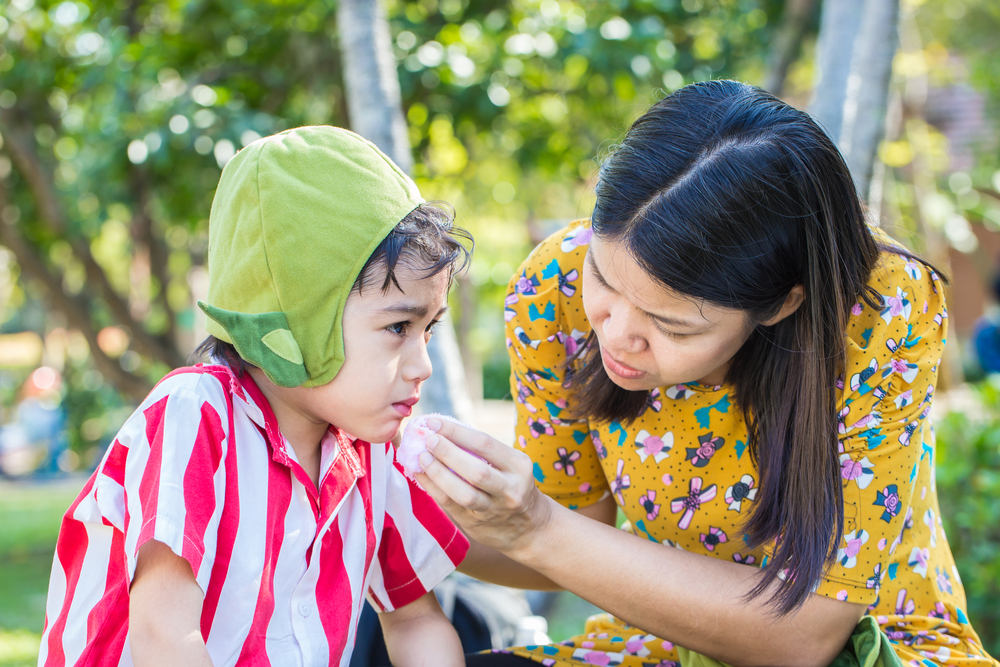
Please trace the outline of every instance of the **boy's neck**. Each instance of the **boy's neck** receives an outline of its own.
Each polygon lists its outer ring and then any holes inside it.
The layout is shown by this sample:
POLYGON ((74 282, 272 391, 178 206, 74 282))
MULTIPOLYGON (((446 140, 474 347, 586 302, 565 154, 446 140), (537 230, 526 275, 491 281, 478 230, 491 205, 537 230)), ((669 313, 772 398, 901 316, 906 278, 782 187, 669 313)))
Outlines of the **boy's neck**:
POLYGON ((269 380, 261 370, 252 367, 249 372, 272 409, 282 435, 292 448, 297 460, 318 488, 318 481, 321 453, 321 442, 329 427, 328 423, 317 420, 301 411, 285 395, 289 390, 279 387, 269 380))

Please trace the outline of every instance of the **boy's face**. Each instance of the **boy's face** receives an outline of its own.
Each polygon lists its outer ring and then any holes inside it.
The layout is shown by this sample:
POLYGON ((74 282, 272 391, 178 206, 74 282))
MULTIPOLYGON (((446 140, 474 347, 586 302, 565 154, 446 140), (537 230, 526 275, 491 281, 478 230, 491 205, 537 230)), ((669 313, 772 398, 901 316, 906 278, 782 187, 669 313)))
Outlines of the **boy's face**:
POLYGON ((419 398, 421 383, 431 375, 432 367, 426 348, 433 327, 447 308, 448 271, 425 279, 401 262, 394 272, 402 291, 393 285, 384 293, 380 290, 385 270, 377 270, 371 285, 361 293, 352 292, 345 305, 343 320, 345 363, 332 381, 320 387, 291 389, 287 397, 303 415, 316 421, 330 423, 365 441, 379 443, 391 440, 419 398))

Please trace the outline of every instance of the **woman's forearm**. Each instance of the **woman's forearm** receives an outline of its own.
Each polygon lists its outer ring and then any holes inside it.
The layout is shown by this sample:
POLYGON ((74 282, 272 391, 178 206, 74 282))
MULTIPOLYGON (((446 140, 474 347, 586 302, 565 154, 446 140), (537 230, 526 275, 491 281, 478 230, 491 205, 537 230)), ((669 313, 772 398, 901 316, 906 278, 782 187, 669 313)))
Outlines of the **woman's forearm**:
POLYGON ((826 666, 838 654, 866 607, 811 595, 803 607, 787 616, 776 616, 767 604, 768 594, 747 603, 745 596, 757 584, 758 569, 657 544, 580 516, 547 499, 550 513, 545 530, 537 531, 537 539, 527 541, 509 556, 625 621, 652 634, 738 667, 826 666))
MULTIPOLYGON (((508 587, 535 590, 563 590, 561 586, 537 571, 505 555, 497 549, 479 543, 472 536, 466 535, 470 542, 470 548, 465 558, 458 568, 462 573, 480 580, 508 587)), ((613 526, 617 515, 617 507, 612 496, 608 496, 597 503, 575 510, 576 514, 608 525, 613 526)))

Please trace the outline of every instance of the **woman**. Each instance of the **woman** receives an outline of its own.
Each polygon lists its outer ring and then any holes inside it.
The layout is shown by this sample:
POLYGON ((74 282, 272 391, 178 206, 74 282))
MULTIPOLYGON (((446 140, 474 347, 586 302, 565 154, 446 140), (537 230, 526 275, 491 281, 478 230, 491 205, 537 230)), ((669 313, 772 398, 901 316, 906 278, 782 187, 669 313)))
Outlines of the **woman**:
POLYGON ((927 419, 943 347, 947 315, 941 281, 933 270, 868 226, 847 168, 835 147, 810 118, 758 89, 734 82, 716 81, 687 86, 658 103, 636 122, 601 172, 592 220, 575 223, 536 247, 512 281, 506 312, 518 416, 516 449, 446 423, 421 481, 475 542, 463 571, 508 586, 567 588, 613 614, 590 618, 585 634, 556 646, 513 649, 493 664, 519 664, 527 658, 545 664, 670 665, 679 660, 675 644, 733 665, 829 665, 864 614, 874 616, 904 664, 993 665, 963 613, 965 598, 940 521, 934 483, 934 440, 927 419), (631 535, 613 528, 618 507, 630 522, 631 535), (456 448, 456 444, 483 457, 491 466, 456 448))

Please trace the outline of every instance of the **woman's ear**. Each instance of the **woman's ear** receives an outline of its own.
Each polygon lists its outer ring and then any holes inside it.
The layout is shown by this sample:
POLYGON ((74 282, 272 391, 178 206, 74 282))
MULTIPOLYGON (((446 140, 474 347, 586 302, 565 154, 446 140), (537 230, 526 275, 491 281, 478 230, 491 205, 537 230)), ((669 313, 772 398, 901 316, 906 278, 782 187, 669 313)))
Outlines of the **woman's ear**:
POLYGON ((775 315, 761 323, 763 326, 772 326, 778 323, 796 311, 801 306, 804 301, 804 289, 802 285, 796 285, 788 293, 784 302, 779 310, 775 315))

